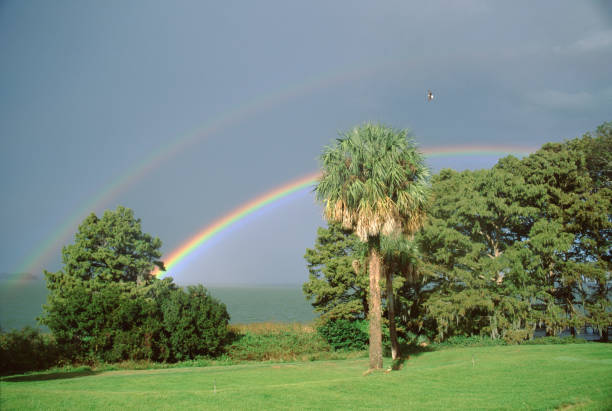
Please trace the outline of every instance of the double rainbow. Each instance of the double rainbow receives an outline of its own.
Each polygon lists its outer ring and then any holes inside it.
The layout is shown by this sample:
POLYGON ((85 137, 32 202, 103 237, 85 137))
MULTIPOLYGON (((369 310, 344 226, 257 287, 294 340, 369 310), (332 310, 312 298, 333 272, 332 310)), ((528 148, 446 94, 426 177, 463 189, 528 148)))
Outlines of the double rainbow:
POLYGON ((78 224, 91 212, 106 206, 114 199, 144 177, 170 159, 190 147, 207 139, 222 130, 240 123, 272 108, 287 102, 314 92, 365 78, 383 70, 406 62, 390 60, 375 63, 369 66, 351 66, 345 69, 332 72, 323 73, 275 92, 264 94, 222 113, 188 134, 183 135, 170 140, 168 144, 162 146, 124 172, 101 190, 87 202, 49 236, 34 249, 27 258, 16 270, 22 276, 39 271, 54 250, 61 244, 65 244, 70 238, 78 224))

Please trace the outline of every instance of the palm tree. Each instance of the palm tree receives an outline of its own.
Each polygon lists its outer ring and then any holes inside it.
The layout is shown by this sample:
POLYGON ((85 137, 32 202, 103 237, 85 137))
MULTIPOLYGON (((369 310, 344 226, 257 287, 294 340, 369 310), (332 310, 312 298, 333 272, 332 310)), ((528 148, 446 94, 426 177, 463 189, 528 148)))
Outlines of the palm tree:
POLYGON ((386 236, 402 233, 411 235, 422 226, 425 216, 428 171, 424 164, 423 156, 418 152, 413 141, 409 139, 407 130, 396 130, 385 126, 367 123, 342 135, 333 146, 326 147, 321 157, 322 174, 315 190, 317 199, 325 204, 324 215, 329 222, 341 222, 344 228, 354 231, 361 241, 367 244, 369 273, 369 360, 371 369, 382 368, 381 303, 380 281, 382 272, 382 259, 380 250, 381 234, 386 236))
POLYGON ((401 352, 397 337, 395 318, 395 295, 393 289, 393 278, 395 274, 401 275, 408 283, 413 283, 418 279, 417 262, 417 250, 415 245, 411 238, 403 234, 401 235, 385 236, 381 237, 381 252, 383 256, 383 265, 385 277, 387 308, 391 346, 392 359, 397 360, 401 358, 401 352))

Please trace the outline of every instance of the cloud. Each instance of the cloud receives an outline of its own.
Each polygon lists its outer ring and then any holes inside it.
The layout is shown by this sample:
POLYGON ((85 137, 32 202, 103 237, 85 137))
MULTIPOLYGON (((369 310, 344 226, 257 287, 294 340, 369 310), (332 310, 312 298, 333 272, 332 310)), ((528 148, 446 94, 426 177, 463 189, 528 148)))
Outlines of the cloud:
POLYGON ((559 109, 563 110, 567 109, 572 110, 589 108, 594 102, 594 98, 592 94, 583 91, 574 93, 557 90, 542 90, 540 91, 531 92, 527 94, 527 100, 534 105, 551 109, 559 109))
POLYGON ((564 54, 569 53, 580 53, 593 52, 603 50, 610 50, 612 47, 612 29, 604 30, 592 33, 588 36, 564 46, 556 46, 554 49, 555 52, 564 54))
POLYGON ((542 90, 530 92, 525 95, 526 100, 532 105, 551 110, 565 110, 576 111, 589 110, 597 107, 603 104, 608 106, 612 101, 612 87, 595 92, 580 91, 576 92, 570 92, 559 90, 542 90))

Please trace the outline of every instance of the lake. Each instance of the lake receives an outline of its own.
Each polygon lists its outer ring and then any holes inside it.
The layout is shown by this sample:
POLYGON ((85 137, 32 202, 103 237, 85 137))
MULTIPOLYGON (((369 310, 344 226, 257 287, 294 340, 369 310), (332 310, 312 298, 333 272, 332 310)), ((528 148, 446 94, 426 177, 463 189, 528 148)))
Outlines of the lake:
MULTIPOLYGON (((207 287, 212 296, 226 304, 232 323, 275 322, 299 322, 304 323, 312 321, 316 316, 311 306, 304 296, 300 285, 286 285, 282 286, 215 286, 207 287)), ((0 282, 0 327, 5 331, 29 325, 41 327, 36 323, 36 318, 42 314, 42 306, 46 301, 47 291, 44 280, 40 279, 29 280, 19 283, 3 278, 0 282)))

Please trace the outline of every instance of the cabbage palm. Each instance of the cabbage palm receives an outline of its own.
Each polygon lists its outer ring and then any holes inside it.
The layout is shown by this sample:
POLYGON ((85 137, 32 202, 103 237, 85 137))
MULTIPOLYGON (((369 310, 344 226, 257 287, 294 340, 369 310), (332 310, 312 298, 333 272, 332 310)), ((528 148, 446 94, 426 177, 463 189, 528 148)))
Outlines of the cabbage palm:
POLYGON ((394 361, 401 357, 400 347, 398 343, 395 320, 395 297, 393 289, 393 278, 395 274, 399 274, 406 281, 410 283, 416 282, 418 278, 417 261, 418 252, 414 243, 408 236, 402 235, 397 235, 393 236, 385 236, 381 237, 381 253, 383 257, 383 269, 385 277, 386 287, 387 312, 388 316, 392 358, 394 361))
POLYGON ((424 164, 423 156, 418 152, 413 141, 409 139, 407 130, 397 130, 380 125, 367 123, 342 135, 333 146, 326 147, 320 159, 323 170, 316 188, 316 198, 324 203, 324 215, 329 222, 341 222, 344 228, 352 230, 368 247, 369 285, 369 314, 370 330, 369 360, 371 369, 382 368, 381 303, 380 281, 382 273, 382 258, 380 249, 381 235, 388 236, 402 233, 411 235, 422 226, 425 216, 428 171, 424 164))

